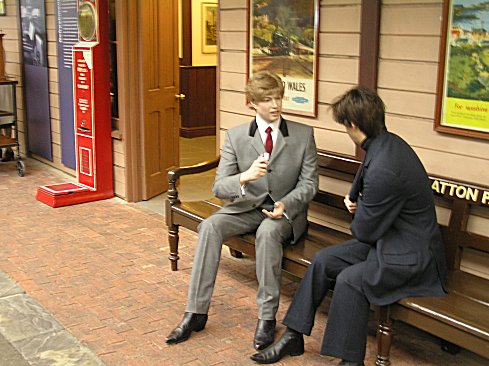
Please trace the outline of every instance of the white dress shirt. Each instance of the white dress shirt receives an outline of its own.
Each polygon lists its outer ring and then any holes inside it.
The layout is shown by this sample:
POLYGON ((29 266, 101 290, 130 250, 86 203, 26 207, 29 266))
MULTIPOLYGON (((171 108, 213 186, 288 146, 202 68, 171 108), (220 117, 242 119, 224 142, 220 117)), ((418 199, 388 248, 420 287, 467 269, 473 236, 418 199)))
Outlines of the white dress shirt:
MULTIPOLYGON (((272 135, 273 146, 277 145, 276 144, 279 129, 281 120, 281 116, 275 121, 271 123, 268 123, 257 114, 255 118, 258 127, 258 131, 260 134, 260 136, 264 145, 267 137, 267 134, 266 129, 269 127, 273 128, 272 129, 271 135, 272 135)), ((245 191, 246 184, 242 184, 244 185, 241 185, 241 192, 244 197, 246 194, 246 189, 245 191)), ((272 152, 273 154, 273 150, 272 148, 272 152)))
MULTIPOLYGON (((257 114, 256 116, 256 120, 258 128, 263 144, 265 144, 267 136, 266 130, 269 126, 273 129, 272 130, 271 136, 272 135, 273 146, 276 146, 276 143, 279 129, 281 120, 281 117, 276 120, 276 121, 269 123, 268 123, 264 120, 257 114)), ((273 149, 272 152, 273 154, 273 149)))

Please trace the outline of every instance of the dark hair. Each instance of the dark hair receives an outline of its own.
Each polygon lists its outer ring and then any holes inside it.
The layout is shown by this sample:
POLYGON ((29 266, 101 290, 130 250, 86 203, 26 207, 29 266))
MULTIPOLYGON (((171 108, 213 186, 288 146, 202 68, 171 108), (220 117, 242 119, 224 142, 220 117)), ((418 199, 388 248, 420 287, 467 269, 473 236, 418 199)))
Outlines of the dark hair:
POLYGON ((261 101, 268 95, 273 94, 279 96, 283 99, 284 91, 284 87, 281 78, 277 75, 268 71, 259 71, 252 76, 249 80, 246 87, 246 94, 249 100, 253 102, 257 102, 261 101))
POLYGON ((383 102, 376 92, 366 87, 354 87, 335 100, 331 106, 334 120, 338 123, 349 126, 353 123, 364 133, 369 137, 374 137, 378 135, 385 129, 385 106, 383 102))

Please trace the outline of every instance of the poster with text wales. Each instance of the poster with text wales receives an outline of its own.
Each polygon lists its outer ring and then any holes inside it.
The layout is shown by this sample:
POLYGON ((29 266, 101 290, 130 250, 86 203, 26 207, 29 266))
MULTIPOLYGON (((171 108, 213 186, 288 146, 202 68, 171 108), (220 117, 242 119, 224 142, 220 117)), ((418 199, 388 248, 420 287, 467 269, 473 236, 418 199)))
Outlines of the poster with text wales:
POLYGON ((251 77, 254 72, 265 70, 278 74, 284 82, 285 92, 283 103, 284 112, 312 116, 316 116, 317 110, 317 69, 318 5, 319 0, 250 0, 250 27, 248 47, 249 65, 249 73, 251 77))
POLYGON ((477 131, 483 133, 475 136, 487 138, 484 134, 489 132, 489 33, 487 27, 489 23, 489 2, 485 0, 454 0, 449 3, 448 16, 448 25, 446 41, 445 75, 444 75, 442 108, 440 119, 440 125, 464 130, 477 131))

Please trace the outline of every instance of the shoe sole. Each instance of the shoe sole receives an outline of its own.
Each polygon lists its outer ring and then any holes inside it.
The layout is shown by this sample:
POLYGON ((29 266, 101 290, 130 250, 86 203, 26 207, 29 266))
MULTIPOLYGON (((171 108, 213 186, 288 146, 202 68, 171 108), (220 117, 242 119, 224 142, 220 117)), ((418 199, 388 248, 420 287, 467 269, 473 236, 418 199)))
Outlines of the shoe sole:
POLYGON ((193 331, 198 332, 202 331, 205 327, 206 323, 206 321, 203 325, 198 327, 193 330, 193 331))
POLYGON ((303 349, 296 352, 292 352, 288 354, 286 354, 282 357, 277 360, 270 360, 266 361, 253 359, 251 356, 250 359, 259 364, 271 364, 279 362, 283 357, 287 356, 294 357, 303 355, 305 351, 303 349))
POLYGON ((192 332, 199 332, 205 329, 206 322, 201 326, 199 326, 199 327, 192 330, 187 337, 174 341, 170 342, 166 341, 167 344, 172 345, 181 343, 189 339, 192 332))
POLYGON ((291 353, 288 355, 292 357, 299 356, 300 356, 304 354, 304 350, 301 351, 292 353, 291 353))

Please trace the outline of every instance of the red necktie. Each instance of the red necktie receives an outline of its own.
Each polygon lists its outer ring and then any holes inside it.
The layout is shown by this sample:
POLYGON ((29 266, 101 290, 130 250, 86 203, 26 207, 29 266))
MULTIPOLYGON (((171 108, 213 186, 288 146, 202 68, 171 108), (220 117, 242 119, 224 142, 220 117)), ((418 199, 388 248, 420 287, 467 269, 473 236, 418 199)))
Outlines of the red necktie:
POLYGON ((270 127, 268 127, 265 131, 267 134, 265 145, 265 150, 270 156, 273 148, 273 142, 271 132, 272 134, 272 128, 270 127))

